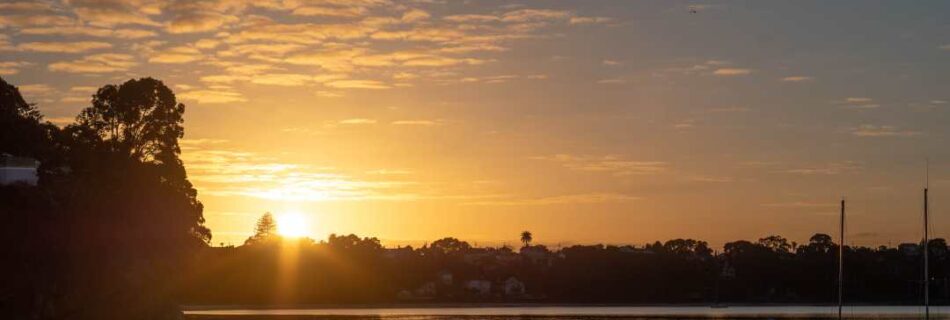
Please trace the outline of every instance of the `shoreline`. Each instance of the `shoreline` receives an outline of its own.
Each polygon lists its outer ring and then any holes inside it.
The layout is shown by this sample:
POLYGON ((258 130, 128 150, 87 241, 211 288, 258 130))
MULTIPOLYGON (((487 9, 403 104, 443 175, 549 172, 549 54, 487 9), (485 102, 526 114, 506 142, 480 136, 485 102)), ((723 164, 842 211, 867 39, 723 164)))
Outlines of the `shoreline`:
MULTIPOLYGON (((355 310, 364 309, 464 309, 507 308, 588 308, 605 307, 615 308, 619 307, 642 308, 689 308, 706 307, 714 309, 769 307, 836 307, 836 304, 805 304, 783 303, 720 303, 716 304, 704 303, 653 303, 647 304, 625 303, 540 303, 474 302, 472 303, 383 303, 361 304, 297 304, 251 305, 236 304, 220 305, 184 305, 180 307, 184 311, 244 310, 328 310, 351 309, 355 310)), ((919 305, 907 304, 876 304, 861 303, 857 304, 845 304, 844 308, 855 307, 923 307, 919 305)), ((931 305, 932 308, 946 307, 944 305, 931 305)))

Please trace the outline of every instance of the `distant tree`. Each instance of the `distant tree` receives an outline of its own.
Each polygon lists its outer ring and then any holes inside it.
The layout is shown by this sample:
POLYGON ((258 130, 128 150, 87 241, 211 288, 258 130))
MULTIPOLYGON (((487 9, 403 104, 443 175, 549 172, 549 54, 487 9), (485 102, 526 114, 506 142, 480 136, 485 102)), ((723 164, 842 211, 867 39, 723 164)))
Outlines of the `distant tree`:
POLYGON ((460 253, 468 250, 472 247, 467 242, 451 237, 448 237, 434 241, 429 247, 430 249, 443 254, 449 254, 460 253))
POLYGON ((780 253, 790 253, 794 246, 791 244, 783 237, 775 235, 771 235, 766 237, 758 239, 758 244, 763 246, 775 252, 780 253))
POLYGON ((822 253, 829 253, 836 246, 832 239, 830 235, 824 234, 819 233, 814 235, 809 239, 809 243, 806 247, 806 249, 813 252, 822 253))
POLYGON ((524 246, 525 247, 529 247, 533 239, 533 236, 531 232, 526 230, 521 233, 521 242, 523 242, 524 246))
POLYGON ((277 235, 277 224, 271 212, 265 212, 257 221, 255 227, 255 233, 245 241, 244 245, 251 245, 266 242, 274 239, 277 235))

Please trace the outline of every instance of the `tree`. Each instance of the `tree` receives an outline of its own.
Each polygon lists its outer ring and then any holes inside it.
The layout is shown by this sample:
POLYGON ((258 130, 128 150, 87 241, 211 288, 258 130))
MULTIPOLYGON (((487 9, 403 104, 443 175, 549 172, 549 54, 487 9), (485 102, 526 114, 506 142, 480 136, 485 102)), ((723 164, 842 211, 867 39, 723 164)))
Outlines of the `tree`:
POLYGON ((177 158, 180 152, 178 141, 183 135, 183 114, 186 106, 177 102, 174 93, 160 81, 152 78, 132 79, 120 85, 107 85, 99 89, 92 99, 92 106, 82 110, 77 119, 78 125, 90 129, 109 145, 114 152, 127 155, 144 163, 151 163, 171 165, 181 165, 177 158))
POLYGON ((37 158, 41 158, 44 154, 48 145, 48 131, 55 130, 56 127, 49 124, 41 124, 42 116, 35 105, 26 102, 16 87, 0 78, 0 153, 7 153, 18 156, 25 156, 37 158))
POLYGON ((783 237, 775 235, 771 235, 764 238, 760 238, 758 241, 758 244, 778 253, 789 253, 792 249, 793 246, 783 237))
POLYGON ((262 243, 274 239, 277 235, 277 224, 271 212, 265 212, 258 220, 255 227, 255 233, 245 241, 245 245, 250 245, 262 243))
POLYGON ((524 247, 528 247, 532 241, 533 237, 531 232, 526 230, 521 233, 521 242, 525 243, 524 244, 524 247))
POLYGON ((434 241, 430 246, 430 249, 443 254, 448 254, 461 253, 470 249, 471 247, 467 242, 451 237, 448 237, 434 241))

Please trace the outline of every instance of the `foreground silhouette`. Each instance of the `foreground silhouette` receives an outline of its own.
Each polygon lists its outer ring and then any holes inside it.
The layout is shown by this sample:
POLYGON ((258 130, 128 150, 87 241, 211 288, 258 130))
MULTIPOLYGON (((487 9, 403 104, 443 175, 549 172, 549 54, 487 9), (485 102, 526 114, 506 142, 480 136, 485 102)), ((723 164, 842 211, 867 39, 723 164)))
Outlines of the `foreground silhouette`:
POLYGON ((167 319, 181 318, 175 299, 177 278, 191 263, 190 257, 210 240, 210 231, 203 226, 202 206, 179 158, 178 139, 183 136, 182 119, 184 106, 176 102, 174 94, 161 81, 145 78, 100 88, 73 124, 61 129, 44 121, 34 105, 26 103, 15 87, 0 79, 0 154, 39 160, 38 185, 16 183, 0 186, 0 235, 4 244, 0 266, 3 284, 0 288, 0 311, 5 319, 167 319))
MULTIPOLYGON (((836 267, 838 246, 829 235, 816 234, 805 244, 799 245, 779 236, 770 236, 754 241, 728 242, 721 253, 715 253, 704 241, 677 239, 640 246, 579 245, 553 250, 526 242, 517 252, 508 247, 475 247, 457 238, 444 238, 419 248, 384 248, 376 238, 331 235, 327 240, 319 242, 305 238, 283 238, 275 233, 272 217, 267 213, 258 222, 255 234, 241 247, 221 247, 205 249, 185 291, 184 302, 196 305, 275 305, 298 304, 491 302, 594 303, 757 303, 830 304, 836 301, 836 267)), ((906 244, 898 248, 845 247, 845 258, 849 267, 845 274, 845 301, 856 304, 916 304, 922 295, 920 279, 921 252, 918 244, 906 244)), ((946 244, 941 238, 930 242, 934 284, 931 292, 936 303, 950 303, 946 271, 950 270, 946 244)))

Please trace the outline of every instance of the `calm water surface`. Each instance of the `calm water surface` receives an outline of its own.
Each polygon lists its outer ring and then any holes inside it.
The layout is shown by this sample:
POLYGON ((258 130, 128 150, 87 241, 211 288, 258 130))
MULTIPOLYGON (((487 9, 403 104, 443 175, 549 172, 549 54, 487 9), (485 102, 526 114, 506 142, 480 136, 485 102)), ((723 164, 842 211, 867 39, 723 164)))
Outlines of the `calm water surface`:
MULTIPOLYGON (((463 307, 441 308, 354 308, 332 309, 259 309, 197 310, 185 312, 189 319, 240 319, 244 320, 285 319, 348 319, 352 320, 375 319, 423 320, 468 319, 512 320, 517 319, 575 320, 616 319, 694 319, 698 318, 733 319, 771 319, 775 318, 796 319, 825 319, 836 318, 838 308, 827 306, 774 306, 713 308, 709 307, 579 307, 558 307, 544 306, 542 307, 463 307)), ((857 306, 844 308, 844 318, 881 319, 923 319, 923 308, 911 306, 857 306)), ((931 307, 931 318, 950 319, 950 307, 931 307)))

